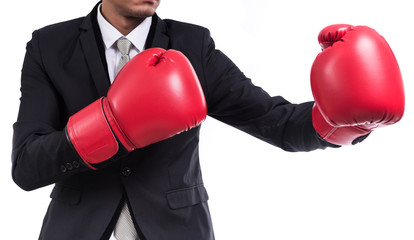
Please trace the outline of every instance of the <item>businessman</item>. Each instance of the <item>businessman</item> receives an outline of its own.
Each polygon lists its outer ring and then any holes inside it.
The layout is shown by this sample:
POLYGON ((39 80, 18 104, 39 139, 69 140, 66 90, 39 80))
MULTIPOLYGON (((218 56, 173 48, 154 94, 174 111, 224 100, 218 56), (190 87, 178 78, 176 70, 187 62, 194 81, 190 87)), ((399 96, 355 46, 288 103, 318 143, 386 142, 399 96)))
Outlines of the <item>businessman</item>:
POLYGON ((343 25, 324 30, 320 36, 326 50, 315 61, 312 71, 312 87, 316 102, 292 104, 280 96, 272 97, 251 82, 228 57, 216 49, 208 30, 200 26, 159 18, 155 12, 161 0, 101 0, 86 17, 47 26, 33 32, 32 39, 28 42, 21 76, 21 102, 17 121, 14 125, 12 161, 12 177, 23 190, 32 190, 55 183, 39 239, 82 239, 213 240, 214 236, 208 205, 208 195, 203 183, 198 154, 199 133, 202 122, 207 115, 243 131, 286 151, 308 151, 361 142, 376 127, 392 124, 400 120, 404 109, 404 96, 401 77, 394 57, 386 42, 369 29, 343 25), (368 56, 356 48, 354 43, 368 36, 369 51, 384 61, 366 62, 368 56), (343 57, 350 67, 338 62, 343 51, 356 53, 343 57), (371 78, 372 72, 376 72, 376 85, 371 78), (339 97, 342 101, 333 101, 332 97, 339 97), (329 64, 331 71, 325 71, 329 64))

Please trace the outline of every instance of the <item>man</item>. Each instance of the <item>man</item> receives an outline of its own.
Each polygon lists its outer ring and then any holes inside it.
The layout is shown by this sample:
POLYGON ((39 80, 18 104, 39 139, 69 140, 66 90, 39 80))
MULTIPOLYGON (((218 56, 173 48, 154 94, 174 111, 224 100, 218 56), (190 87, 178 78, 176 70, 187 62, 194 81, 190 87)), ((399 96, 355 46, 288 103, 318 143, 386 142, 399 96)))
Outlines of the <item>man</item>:
MULTIPOLYGON (((271 97, 259 87, 254 86, 226 56, 216 49, 207 29, 201 27, 169 20, 161 20, 155 13, 160 0, 103 0, 86 17, 48 26, 34 32, 32 40, 28 44, 22 74, 22 96, 18 119, 14 126, 13 153, 13 179, 22 189, 31 190, 55 183, 51 196, 52 200, 45 217, 39 239, 102 239, 117 238, 116 232, 127 232, 122 227, 125 215, 130 215, 132 230, 138 239, 158 240, 165 239, 212 240, 214 236, 207 202, 208 196, 203 184, 198 158, 198 140, 200 127, 196 126, 190 130, 162 141, 129 152, 122 149, 101 164, 91 166, 73 144, 73 139, 67 129, 69 119, 97 99, 106 95, 117 74, 118 63, 121 55, 114 42, 125 37, 133 43, 129 54, 131 58, 146 49, 155 47, 179 50, 189 59, 199 79, 207 105, 208 115, 287 151, 308 151, 339 146, 329 142, 329 135, 324 139, 315 130, 312 120, 312 109, 315 103, 292 104, 281 97, 271 97)), ((371 129, 365 129, 347 140, 358 142, 365 138, 371 129)), ((316 125, 321 129, 327 129, 325 125, 316 125)))

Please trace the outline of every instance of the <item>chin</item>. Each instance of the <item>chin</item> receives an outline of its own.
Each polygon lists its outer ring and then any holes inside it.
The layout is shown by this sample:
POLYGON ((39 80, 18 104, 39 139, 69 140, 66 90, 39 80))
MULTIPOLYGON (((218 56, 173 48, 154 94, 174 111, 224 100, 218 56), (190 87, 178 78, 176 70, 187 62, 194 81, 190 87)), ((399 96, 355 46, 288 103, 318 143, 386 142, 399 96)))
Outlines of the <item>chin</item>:
POLYGON ((127 15, 131 17, 138 18, 144 18, 149 17, 154 15, 155 11, 155 9, 153 8, 147 8, 139 7, 141 8, 131 9, 127 15))

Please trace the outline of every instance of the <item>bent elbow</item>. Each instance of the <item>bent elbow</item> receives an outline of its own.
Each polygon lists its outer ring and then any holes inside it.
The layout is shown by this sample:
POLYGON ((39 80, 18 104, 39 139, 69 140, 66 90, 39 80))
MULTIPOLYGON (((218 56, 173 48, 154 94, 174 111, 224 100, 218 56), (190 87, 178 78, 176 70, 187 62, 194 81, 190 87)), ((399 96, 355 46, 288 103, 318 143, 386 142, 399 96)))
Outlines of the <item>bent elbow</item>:
POLYGON ((25 191, 31 191, 39 188, 41 187, 37 185, 32 181, 26 177, 22 177, 21 175, 17 173, 16 169, 13 169, 12 172, 12 178, 15 184, 19 187, 25 191))

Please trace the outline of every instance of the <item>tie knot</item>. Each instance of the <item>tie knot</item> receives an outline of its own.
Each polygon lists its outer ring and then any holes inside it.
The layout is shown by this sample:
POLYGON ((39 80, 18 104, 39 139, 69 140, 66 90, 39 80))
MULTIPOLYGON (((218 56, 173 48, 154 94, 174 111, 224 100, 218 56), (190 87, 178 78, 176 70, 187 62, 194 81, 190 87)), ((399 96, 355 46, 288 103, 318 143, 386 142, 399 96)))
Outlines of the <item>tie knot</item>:
POLYGON ((123 56, 124 55, 128 55, 131 48, 132 43, 129 40, 125 38, 121 38, 117 40, 117 47, 123 56))

